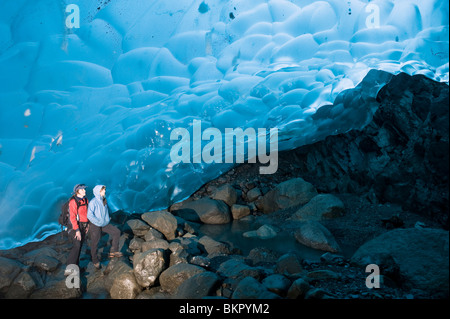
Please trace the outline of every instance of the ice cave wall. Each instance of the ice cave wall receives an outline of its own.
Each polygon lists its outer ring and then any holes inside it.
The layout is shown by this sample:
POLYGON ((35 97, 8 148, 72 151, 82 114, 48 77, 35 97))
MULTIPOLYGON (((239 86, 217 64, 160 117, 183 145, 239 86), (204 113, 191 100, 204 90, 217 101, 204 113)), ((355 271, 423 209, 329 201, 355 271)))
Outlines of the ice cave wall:
MULTIPOLYGON (((181 127, 192 131, 193 120, 201 120, 204 128, 279 128, 279 150, 291 149, 339 132, 341 128, 357 128, 364 125, 373 112, 356 103, 345 110, 336 105, 330 118, 314 121, 311 117, 321 105, 331 104, 341 91, 355 87, 372 68, 394 73, 423 74, 437 81, 448 83, 448 1, 438 0, 313 1, 303 0, 180 0, 176 1, 148 0, 57 1, 53 0, 1 0, 0 9, 0 249, 16 246, 59 231, 56 222, 60 204, 70 194, 74 184, 82 182, 92 187, 99 183, 107 185, 111 210, 142 211, 163 208, 188 196, 203 184, 230 168, 232 164, 173 164, 168 153, 175 142, 170 140, 170 131, 181 127)), ((383 79, 373 79, 375 89, 366 93, 374 95, 383 84, 383 79)))

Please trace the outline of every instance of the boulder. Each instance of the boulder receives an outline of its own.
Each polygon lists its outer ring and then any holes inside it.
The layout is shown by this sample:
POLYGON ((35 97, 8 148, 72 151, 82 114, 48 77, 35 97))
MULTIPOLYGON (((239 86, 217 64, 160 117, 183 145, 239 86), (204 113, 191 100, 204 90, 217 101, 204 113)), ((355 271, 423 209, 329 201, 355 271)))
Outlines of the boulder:
POLYGON ((267 193, 256 201, 257 206, 265 213, 271 213, 278 210, 305 204, 318 194, 314 186, 310 183, 305 181, 301 178, 294 178, 281 183, 267 193))
POLYGON ((232 295, 232 299, 280 299, 280 297, 276 294, 267 290, 265 286, 252 277, 246 277, 240 281, 232 295))
POLYGON ((255 247, 249 251, 247 258, 246 256, 246 261, 249 261, 251 265, 254 265, 268 263, 275 263, 281 255, 276 251, 272 249, 265 247, 255 247))
POLYGON ((225 224, 231 221, 231 217, 230 210, 227 204, 220 200, 216 200, 208 198, 203 198, 193 201, 185 201, 181 203, 177 204, 170 210, 175 214, 189 221, 197 222, 201 222, 205 224, 225 224))
POLYGON ((44 271, 51 272, 55 271, 60 266, 61 262, 57 259, 50 256, 47 256, 43 255, 41 256, 36 256, 33 263, 35 267, 39 269, 44 271))
POLYGON ((292 215, 290 219, 299 220, 320 220, 330 218, 334 218, 339 217, 344 215, 345 209, 343 202, 335 196, 330 194, 319 194, 312 198, 309 202, 299 209, 296 213, 292 215))
POLYGON ((231 212, 233 217, 233 219, 240 219, 246 216, 250 215, 250 208, 246 205, 233 204, 231 208, 231 212))
POLYGON ((17 261, 3 257, 0 257, 0 294, 5 293, 11 284, 12 284, 16 277, 25 267, 24 265, 17 261))
POLYGON ((144 238, 145 241, 151 241, 155 239, 164 239, 164 235, 162 233, 155 229, 151 227, 150 228, 145 235, 144 238))
POLYGON ((243 236, 249 238, 269 239, 274 238, 277 234, 277 230, 272 226, 268 225, 264 225, 262 226, 256 230, 243 233, 243 236))
POLYGON ((294 235, 297 241, 302 244, 309 247, 320 250, 327 251, 335 253, 341 250, 335 239, 328 229, 323 226, 323 225, 316 221, 306 221, 298 223, 299 227, 295 230, 294 235))
MULTIPOLYGON (((405 287, 421 289, 434 295, 448 298, 449 294, 449 232, 441 229, 423 228, 408 228, 406 229, 396 229, 385 233, 377 237, 362 245, 354 254, 351 258, 352 263, 365 267, 370 264, 376 264, 383 260, 387 260, 386 256, 390 256, 395 262, 398 267, 405 287)), ((380 264, 380 274, 383 275, 383 270, 386 265, 380 264)))
POLYGON ((58 259, 58 254, 53 248, 49 247, 42 247, 37 249, 30 251, 23 256, 26 264, 30 266, 34 266, 42 271, 46 271, 51 272, 57 269, 61 263, 58 259))
POLYGON ((299 278, 293 282, 287 293, 286 297, 289 299, 300 299, 305 298, 305 297, 307 293, 310 289, 311 288, 308 282, 306 282, 303 278, 299 278))
POLYGON ((27 272, 21 272, 15 279, 9 288, 5 296, 6 298, 11 299, 24 299, 28 298, 31 294, 37 287, 35 282, 31 275, 27 272))
POLYGON ((45 283, 45 286, 40 289, 34 291, 30 296, 31 299, 73 299, 80 298, 82 294, 81 288, 68 288, 66 284, 66 278, 63 278, 59 280, 53 280, 45 283))
POLYGON ((179 286, 185 281, 195 275, 206 271, 206 270, 198 266, 190 264, 184 263, 178 263, 168 268, 161 273, 159 280, 161 286, 163 290, 173 295, 177 291, 179 286))
POLYGON ((134 275, 138 284, 143 287, 147 288, 153 286, 161 273, 167 266, 167 255, 163 249, 150 249, 142 253, 135 254, 133 260, 133 267, 134 275))
POLYGON ((103 272, 104 278, 105 279, 104 286, 107 291, 110 291, 113 285, 115 280, 120 276, 125 273, 132 273, 133 269, 131 265, 124 259, 126 258, 113 258, 108 264, 106 268, 103 272))
POLYGON ((153 239, 155 240, 143 242, 141 246, 141 251, 144 252, 150 249, 157 249, 168 250, 169 248, 169 244, 166 240, 162 239, 153 239))
MULTIPOLYGON (((200 243, 198 238, 197 237, 193 237, 189 238, 180 237, 170 242, 169 247, 169 249, 173 252, 183 249, 184 250, 191 255, 199 255, 202 253, 201 248, 201 243, 200 243)), ((201 242, 205 243, 205 239, 209 237, 205 237, 201 242)), ((215 242, 219 245, 221 243, 215 242)))
POLYGON ((177 291, 176 296, 177 299, 200 299, 205 297, 214 295, 221 282, 219 277, 214 273, 209 271, 205 271, 197 274, 189 278, 180 284, 177 291))
POLYGON ((209 254, 223 254, 227 255, 231 254, 231 250, 229 245, 215 240, 210 237, 205 235, 200 238, 199 238, 198 242, 205 251, 209 254))
POLYGON ((237 199, 237 193, 235 189, 230 185, 229 184, 225 184, 214 191, 211 197, 212 199, 225 201, 224 202, 230 207, 236 203, 237 199))
POLYGON ((140 219, 132 219, 127 221, 127 224, 130 228, 135 236, 142 237, 146 236, 145 235, 148 231, 150 227, 140 219))
POLYGON ((246 264, 243 260, 232 258, 220 264, 220 265, 217 271, 218 274, 224 277, 229 278, 235 280, 235 279, 240 280, 246 277, 252 277, 259 280, 264 274, 264 270, 260 268, 256 267, 252 267, 246 264))
POLYGON ((141 218, 151 226, 160 232, 165 236, 167 240, 171 240, 176 237, 177 221, 175 217, 172 214, 165 210, 161 210, 163 211, 158 211, 150 212, 142 214, 141 218))
POLYGON ((142 246, 143 242, 144 244, 144 239, 143 239, 139 237, 134 237, 129 243, 128 247, 133 253, 137 252, 141 252, 142 246))
POLYGON ((247 192, 246 194, 248 202, 252 202, 256 200, 261 196, 262 196, 261 190, 257 187, 255 187, 247 192))
POLYGON ((283 274, 289 275, 292 274, 300 273, 304 271, 300 261, 298 257, 295 254, 291 253, 286 253, 279 258, 276 263, 276 272, 283 274))
POLYGON ((110 291, 110 295, 112 299, 134 299, 141 292, 142 288, 139 286, 133 273, 123 273, 116 278, 110 291))
POLYGON ((284 276, 280 274, 273 274, 263 279, 262 283, 268 290, 281 296, 284 297, 286 294, 291 285, 291 281, 287 278, 284 276))

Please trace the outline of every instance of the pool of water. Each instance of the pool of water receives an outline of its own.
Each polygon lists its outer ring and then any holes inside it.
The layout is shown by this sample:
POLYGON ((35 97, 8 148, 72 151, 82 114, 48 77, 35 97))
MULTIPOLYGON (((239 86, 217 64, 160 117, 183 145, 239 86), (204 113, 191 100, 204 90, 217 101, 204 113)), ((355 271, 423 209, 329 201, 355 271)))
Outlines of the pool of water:
POLYGON ((262 226, 261 222, 250 219, 248 220, 235 220, 228 224, 220 225, 207 225, 205 224, 200 227, 200 232, 214 239, 219 241, 232 243, 235 247, 240 249, 245 257, 253 249, 259 247, 263 247, 274 251, 283 254, 290 252, 294 252, 298 256, 304 259, 312 261, 319 260, 321 255, 322 255, 326 252, 324 251, 313 249, 299 243, 295 238, 288 230, 279 229, 279 231, 274 238, 266 239, 244 237, 243 234, 248 231, 255 230, 262 226))

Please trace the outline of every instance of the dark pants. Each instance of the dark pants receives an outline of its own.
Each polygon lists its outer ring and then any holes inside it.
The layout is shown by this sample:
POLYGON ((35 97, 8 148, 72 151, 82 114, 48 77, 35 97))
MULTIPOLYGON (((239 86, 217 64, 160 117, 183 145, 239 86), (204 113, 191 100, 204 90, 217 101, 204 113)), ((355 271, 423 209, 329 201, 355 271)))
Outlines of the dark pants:
POLYGON ((101 227, 97 226, 91 223, 89 228, 90 238, 90 244, 92 261, 94 264, 98 262, 97 250, 99 241, 101 237, 102 232, 108 233, 112 241, 112 246, 110 251, 111 253, 118 252, 119 246, 120 230, 116 227, 110 224, 106 225, 107 226, 101 227))
POLYGON ((72 229, 71 228, 68 232, 69 239, 72 243, 72 247, 67 260, 67 265, 74 264, 79 265, 79 259, 82 246, 86 238, 87 228, 88 223, 80 223, 79 227, 81 235, 81 239, 80 241, 75 238, 76 231, 72 229))

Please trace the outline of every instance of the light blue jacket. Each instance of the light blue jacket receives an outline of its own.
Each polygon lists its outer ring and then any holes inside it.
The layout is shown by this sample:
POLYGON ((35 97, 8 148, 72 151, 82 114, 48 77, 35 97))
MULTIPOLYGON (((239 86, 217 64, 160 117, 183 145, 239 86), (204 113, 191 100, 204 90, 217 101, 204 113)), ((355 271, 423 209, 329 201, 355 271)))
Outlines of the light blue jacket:
POLYGON ((94 197, 90 202, 89 200, 87 217, 90 222, 99 227, 103 227, 109 224, 110 220, 109 212, 108 210, 108 206, 103 204, 103 198, 100 194, 100 191, 103 185, 98 185, 93 188, 94 197))

